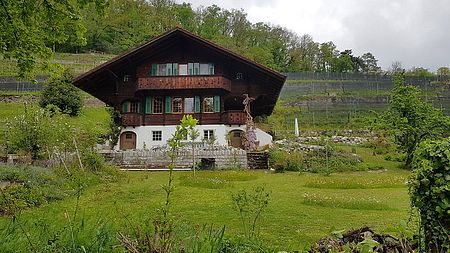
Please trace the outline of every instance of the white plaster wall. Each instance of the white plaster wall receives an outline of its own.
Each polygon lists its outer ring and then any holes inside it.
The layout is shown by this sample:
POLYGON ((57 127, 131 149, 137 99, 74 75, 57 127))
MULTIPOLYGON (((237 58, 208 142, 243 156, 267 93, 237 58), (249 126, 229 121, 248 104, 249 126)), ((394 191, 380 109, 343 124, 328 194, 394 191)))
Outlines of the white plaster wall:
MULTIPOLYGON (((136 135, 136 147, 137 149, 150 148, 157 146, 165 145, 168 139, 171 138, 176 129, 176 125, 171 125, 167 126, 150 126, 128 127, 123 128, 121 132, 134 132, 136 135), (152 141, 152 131, 162 131, 162 141, 152 141)), ((197 125, 196 128, 200 134, 196 141, 201 142, 203 138, 203 130, 213 130, 216 138, 216 144, 221 145, 228 145, 227 135, 229 131, 236 130, 240 130, 245 131, 245 125, 236 125, 232 126, 226 125, 197 125)), ((272 136, 257 128, 256 131, 256 135, 260 146, 269 145, 272 143, 272 136)), ((120 148, 118 144, 113 148, 117 150, 120 148)))

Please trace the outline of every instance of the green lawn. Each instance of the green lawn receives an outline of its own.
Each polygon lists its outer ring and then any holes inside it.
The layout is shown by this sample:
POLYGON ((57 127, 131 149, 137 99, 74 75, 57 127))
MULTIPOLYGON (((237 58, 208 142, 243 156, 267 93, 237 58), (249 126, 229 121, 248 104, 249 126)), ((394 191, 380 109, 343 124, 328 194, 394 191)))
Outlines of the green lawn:
MULTIPOLYGON (((185 186, 184 179, 191 172, 175 172, 175 181, 176 189, 173 196, 171 213, 178 223, 199 224, 213 224, 219 227, 226 224, 226 235, 233 236, 242 233, 237 213, 233 208, 231 194, 241 189, 251 189, 256 186, 263 186, 271 192, 268 210, 264 215, 261 230, 262 237, 268 245, 272 245, 281 250, 300 250, 334 230, 356 228, 367 225, 379 231, 398 225, 399 221, 408 219, 409 203, 405 183, 408 172, 395 169, 382 172, 358 172, 333 174, 329 176, 306 173, 295 173, 275 174, 264 171, 238 172, 231 171, 223 172, 200 172, 199 177, 230 179, 224 188, 214 189, 191 186, 185 186)), ((168 172, 126 172, 120 182, 101 184, 86 190, 81 197, 79 216, 84 218, 85 230, 94 233, 99 223, 106 222, 112 241, 117 230, 125 231, 129 220, 134 224, 155 216, 156 210, 163 202, 164 194, 161 188, 168 176, 168 172)), ((32 237, 37 235, 36 224, 46 224, 55 230, 68 224, 63 215, 66 209, 70 212, 76 207, 76 198, 71 198, 26 211, 19 217, 32 237)), ((4 216, 0 221, 0 228, 7 226, 10 220, 4 216)), ((14 245, 19 249, 26 244, 25 237, 14 245)))

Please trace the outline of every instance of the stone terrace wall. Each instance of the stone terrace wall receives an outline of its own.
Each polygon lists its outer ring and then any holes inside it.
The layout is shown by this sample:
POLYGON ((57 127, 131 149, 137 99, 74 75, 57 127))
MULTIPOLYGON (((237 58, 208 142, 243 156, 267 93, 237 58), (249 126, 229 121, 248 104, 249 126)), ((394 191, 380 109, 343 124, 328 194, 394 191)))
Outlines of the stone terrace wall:
MULTIPOLYGON (((106 151, 102 152, 109 161, 120 166, 125 169, 157 169, 166 168, 170 161, 168 154, 168 150, 161 150, 138 150, 116 151, 106 151)), ((247 158, 245 150, 225 147, 215 147, 210 149, 200 149, 195 151, 196 162, 200 163, 203 157, 208 159, 215 158, 215 169, 234 168, 247 168, 247 158)), ((190 168, 192 164, 192 151, 188 149, 184 149, 176 153, 175 168, 190 168)))

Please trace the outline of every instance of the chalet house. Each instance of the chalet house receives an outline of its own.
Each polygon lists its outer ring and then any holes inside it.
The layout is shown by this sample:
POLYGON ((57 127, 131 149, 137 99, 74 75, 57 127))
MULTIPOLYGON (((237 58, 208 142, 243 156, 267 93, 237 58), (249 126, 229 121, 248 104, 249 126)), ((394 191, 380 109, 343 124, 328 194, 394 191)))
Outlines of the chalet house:
MULTIPOLYGON (((199 122, 197 128, 201 134, 198 141, 215 139, 216 144, 242 147, 241 137, 245 131, 246 115, 243 104, 244 94, 255 100, 251 101, 251 113, 253 117, 271 114, 285 80, 285 76, 233 52, 199 37, 181 28, 176 28, 150 41, 128 51, 78 77, 73 81, 74 85, 120 111, 124 127, 116 148, 121 150, 149 148, 165 144, 172 135, 184 114, 192 114, 199 122)), ((258 129, 255 133, 260 146, 270 144, 273 138, 268 134, 258 129)))

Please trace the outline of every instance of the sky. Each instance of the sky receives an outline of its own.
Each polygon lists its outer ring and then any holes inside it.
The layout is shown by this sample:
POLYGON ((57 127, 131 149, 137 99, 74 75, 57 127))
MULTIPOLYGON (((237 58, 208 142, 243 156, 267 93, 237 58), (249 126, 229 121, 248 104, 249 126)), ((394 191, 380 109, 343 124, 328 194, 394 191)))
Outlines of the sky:
POLYGON ((309 0, 184 0, 191 3, 194 8, 215 4, 225 9, 242 9, 248 14, 248 18, 252 23, 263 22, 282 26, 300 35, 309 34, 319 43, 333 41, 337 46, 339 50, 352 49, 355 57, 370 51, 378 60, 378 65, 387 71, 395 60, 401 62, 403 68, 422 67, 434 72, 440 67, 445 66, 450 67, 450 0, 309 0))

